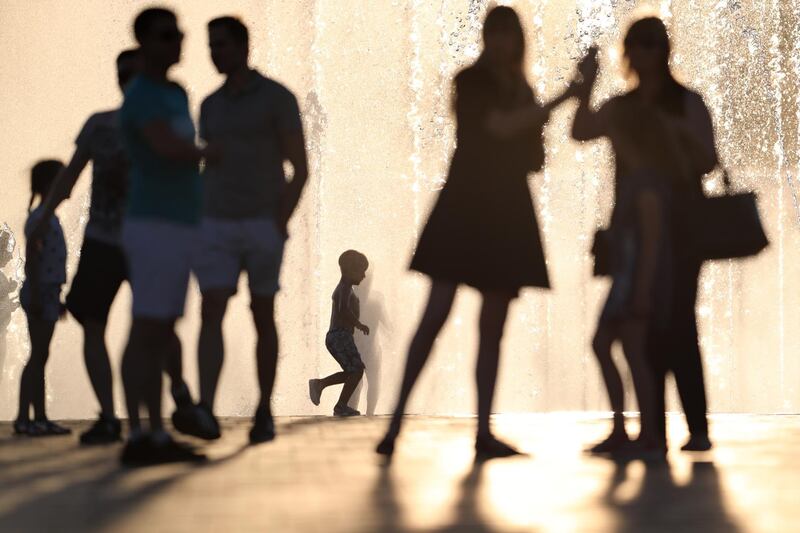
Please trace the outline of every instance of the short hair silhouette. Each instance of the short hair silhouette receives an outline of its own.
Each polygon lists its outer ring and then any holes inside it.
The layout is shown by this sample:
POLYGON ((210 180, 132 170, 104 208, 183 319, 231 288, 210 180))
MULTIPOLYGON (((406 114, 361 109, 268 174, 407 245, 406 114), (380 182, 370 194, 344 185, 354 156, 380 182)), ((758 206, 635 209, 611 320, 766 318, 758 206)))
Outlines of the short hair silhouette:
POLYGON ((147 36, 155 21, 161 18, 168 18, 177 21, 175 13, 168 9, 164 8, 148 8, 141 12, 136 18, 134 22, 134 34, 137 41, 141 44, 146 36, 147 36))
POLYGON ((219 27, 225 28, 236 43, 246 47, 249 45, 249 32, 246 26, 239 18, 231 16, 223 16, 211 20, 208 24, 208 28, 219 27))
POLYGON ((347 250, 341 254, 338 261, 342 273, 359 269, 367 270, 369 263, 367 257, 363 254, 355 250, 347 250))
POLYGON ((43 200, 60 171, 64 168, 63 162, 57 160, 49 159, 39 161, 31 168, 31 194, 28 209, 30 211, 37 196, 40 196, 43 200))

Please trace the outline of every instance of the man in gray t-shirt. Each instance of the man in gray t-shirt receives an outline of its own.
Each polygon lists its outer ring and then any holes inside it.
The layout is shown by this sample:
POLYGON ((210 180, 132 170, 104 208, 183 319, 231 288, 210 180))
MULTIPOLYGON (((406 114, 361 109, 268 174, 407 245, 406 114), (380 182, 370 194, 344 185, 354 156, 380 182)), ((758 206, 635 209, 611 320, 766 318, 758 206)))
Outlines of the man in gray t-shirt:
POLYGON ((212 59, 218 71, 226 76, 226 82, 202 103, 200 121, 200 138, 221 148, 222 157, 216 166, 204 169, 205 208, 201 236, 201 246, 195 268, 202 295, 202 325, 199 343, 200 407, 213 420, 213 404, 223 359, 222 323, 228 300, 235 293, 242 270, 247 271, 251 296, 251 306, 258 336, 256 354, 261 395, 250 437, 252 443, 264 442, 275 438, 270 403, 278 354, 278 345, 274 314, 274 297, 279 288, 278 281, 288 221, 296 207, 307 178, 307 165, 302 126, 296 98, 288 89, 248 67, 249 38, 247 28, 235 17, 222 17, 209 22, 209 41, 212 59), (291 164, 294 176, 287 182, 283 164, 287 159, 291 164))

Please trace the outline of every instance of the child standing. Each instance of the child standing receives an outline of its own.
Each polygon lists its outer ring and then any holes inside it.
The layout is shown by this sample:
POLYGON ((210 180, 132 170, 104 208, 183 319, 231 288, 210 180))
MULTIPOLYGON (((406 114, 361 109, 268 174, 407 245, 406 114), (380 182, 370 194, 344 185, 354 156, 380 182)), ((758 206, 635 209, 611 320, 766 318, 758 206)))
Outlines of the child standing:
MULTIPOLYGON (((31 346, 31 355, 22 373, 20 388, 18 417, 14 423, 14 433, 21 435, 40 436, 69 434, 70 430, 48 420, 45 411, 45 367, 49 354, 49 347, 56 322, 63 314, 61 300, 61 287, 66 281, 66 246, 63 231, 56 216, 52 216, 41 239, 31 240, 26 244, 26 278, 21 289, 20 300, 27 317, 31 346), (34 410, 34 420, 30 419, 30 407, 34 410)), ((42 212, 41 202, 46 196, 56 177, 63 168, 63 164, 55 160, 44 160, 35 164, 31 172, 31 187, 32 193, 29 205, 29 214, 25 227, 26 237, 30 234, 42 212), (41 204, 31 212, 32 205, 38 196, 41 204)))
POLYGON ((312 404, 319 405, 322 391, 330 385, 344 384, 338 401, 333 410, 334 416, 359 416, 360 412, 348 406, 350 398, 363 377, 365 367, 354 341, 354 330, 357 329, 369 336, 369 328, 359 321, 359 301, 352 289, 353 285, 359 285, 365 277, 369 264, 366 256, 354 250, 346 250, 339 258, 341 278, 332 295, 332 309, 330 326, 325 341, 327 349, 342 368, 342 372, 338 372, 322 379, 309 379, 309 393, 312 404))

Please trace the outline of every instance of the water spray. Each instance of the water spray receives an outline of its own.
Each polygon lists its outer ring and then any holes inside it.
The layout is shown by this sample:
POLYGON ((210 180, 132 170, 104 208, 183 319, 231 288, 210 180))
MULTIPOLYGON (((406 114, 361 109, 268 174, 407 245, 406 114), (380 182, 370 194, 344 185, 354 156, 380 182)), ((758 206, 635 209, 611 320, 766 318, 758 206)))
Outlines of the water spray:
POLYGON ((798 222, 798 226, 800 226, 800 204, 798 200, 797 192, 795 188, 793 179, 791 174, 787 173, 787 180, 792 197, 797 217, 798 222))

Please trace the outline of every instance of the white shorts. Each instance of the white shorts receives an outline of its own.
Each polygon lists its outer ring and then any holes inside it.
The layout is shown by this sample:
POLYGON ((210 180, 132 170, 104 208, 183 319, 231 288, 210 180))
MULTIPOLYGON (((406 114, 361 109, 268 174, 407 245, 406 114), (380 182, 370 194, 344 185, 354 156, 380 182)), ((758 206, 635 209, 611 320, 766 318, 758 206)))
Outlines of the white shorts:
POLYGON ((273 219, 264 218, 230 219, 205 218, 201 225, 200 244, 194 268, 201 292, 216 289, 227 289, 235 293, 242 270, 246 270, 251 294, 259 296, 271 296, 279 291, 279 277, 284 248, 284 238, 273 219))
POLYGON ((146 318, 166 320, 175 319, 183 315, 192 264, 197 248, 197 227, 168 221, 136 218, 125 220, 122 235, 123 246, 129 266, 129 276, 133 299, 133 318, 146 318))

